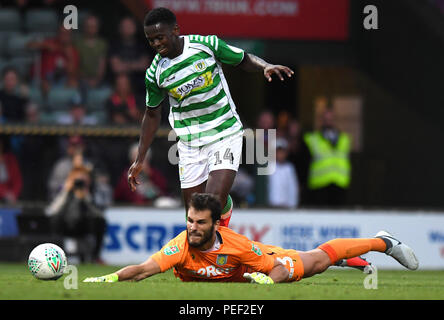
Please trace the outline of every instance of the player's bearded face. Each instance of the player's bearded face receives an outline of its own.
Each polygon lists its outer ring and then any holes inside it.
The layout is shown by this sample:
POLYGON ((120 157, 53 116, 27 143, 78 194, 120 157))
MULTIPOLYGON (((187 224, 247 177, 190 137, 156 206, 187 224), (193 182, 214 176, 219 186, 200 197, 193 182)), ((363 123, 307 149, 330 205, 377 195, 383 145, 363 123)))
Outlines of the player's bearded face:
POLYGON ((214 224, 212 224, 210 229, 199 231, 188 231, 188 241, 191 247, 201 247, 208 243, 212 238, 214 226, 214 224))
POLYGON ((187 229, 187 237, 189 245, 193 247, 203 247, 209 244, 209 242, 213 240, 213 236, 215 232, 216 224, 211 220, 211 215, 205 217, 204 218, 202 214, 191 209, 188 214, 187 229))

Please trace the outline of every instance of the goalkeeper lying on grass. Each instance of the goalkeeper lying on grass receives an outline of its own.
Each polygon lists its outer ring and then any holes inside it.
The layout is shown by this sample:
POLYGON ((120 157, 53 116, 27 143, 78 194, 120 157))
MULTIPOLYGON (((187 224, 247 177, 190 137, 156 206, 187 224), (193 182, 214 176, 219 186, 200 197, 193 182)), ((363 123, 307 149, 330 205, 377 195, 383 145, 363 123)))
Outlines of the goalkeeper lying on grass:
POLYGON ((408 269, 414 270, 418 268, 418 261, 411 248, 392 237, 389 233, 382 231, 373 238, 351 238, 331 240, 321 245, 316 249, 305 252, 281 248, 252 241, 228 228, 219 226, 221 209, 219 201, 212 195, 194 193, 191 199, 187 219, 187 229, 169 242, 158 252, 153 255, 144 263, 125 267, 115 273, 99 277, 86 278, 83 282, 113 282, 131 280, 139 281, 174 267, 174 274, 184 281, 202 281, 251 282, 263 284, 297 281, 323 272, 329 267, 344 259, 355 257, 371 251, 383 252, 392 257, 408 269))

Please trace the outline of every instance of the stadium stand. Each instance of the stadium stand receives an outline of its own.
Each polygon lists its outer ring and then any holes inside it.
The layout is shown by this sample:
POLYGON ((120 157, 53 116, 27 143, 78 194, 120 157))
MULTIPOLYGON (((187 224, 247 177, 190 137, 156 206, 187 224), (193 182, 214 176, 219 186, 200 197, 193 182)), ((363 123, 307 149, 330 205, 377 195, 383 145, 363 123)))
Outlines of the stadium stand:
POLYGON ((19 11, 15 9, 11 8, 2 8, 0 11, 0 30, 4 32, 20 32, 22 28, 22 20, 19 11))
POLYGON ((104 88, 96 88, 88 90, 87 97, 87 106, 89 111, 95 112, 99 111, 103 111, 105 104, 107 100, 110 96, 112 92, 111 88, 107 87, 102 87, 104 88))
POLYGON ((51 9, 32 9, 27 11, 24 18, 24 26, 27 32, 48 33, 52 33, 56 31, 59 23, 59 17, 56 11, 51 9))

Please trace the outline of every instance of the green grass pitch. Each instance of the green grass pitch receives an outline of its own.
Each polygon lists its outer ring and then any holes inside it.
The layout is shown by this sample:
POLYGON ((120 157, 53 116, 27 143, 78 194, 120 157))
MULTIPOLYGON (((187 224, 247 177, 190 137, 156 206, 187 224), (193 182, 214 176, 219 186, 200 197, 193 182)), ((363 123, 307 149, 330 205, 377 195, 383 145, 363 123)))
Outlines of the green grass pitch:
POLYGON ((65 289, 64 285, 67 275, 55 281, 43 281, 35 279, 27 269, 26 263, 20 264, 0 263, 0 300, 31 300, 37 299, 60 300, 209 300, 334 300, 444 300, 444 271, 408 271, 378 270, 378 275, 377 289, 364 289, 364 280, 367 275, 357 270, 332 268, 323 274, 294 283, 271 285, 255 285, 247 283, 199 283, 195 282, 185 283, 175 278, 171 271, 151 277, 140 282, 102 283, 81 283, 86 277, 103 275, 118 270, 116 266, 84 265, 77 265, 78 275, 78 289, 65 289))

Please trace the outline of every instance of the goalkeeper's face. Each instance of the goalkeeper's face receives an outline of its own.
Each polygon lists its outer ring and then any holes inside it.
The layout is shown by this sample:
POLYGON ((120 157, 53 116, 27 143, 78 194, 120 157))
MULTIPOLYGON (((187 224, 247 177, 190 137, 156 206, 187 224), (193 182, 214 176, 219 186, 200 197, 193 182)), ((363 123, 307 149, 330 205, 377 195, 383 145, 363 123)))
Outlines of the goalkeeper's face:
POLYGON ((217 224, 213 222, 211 215, 211 211, 209 209, 200 211, 197 210, 192 207, 190 207, 188 211, 187 224, 187 236, 188 242, 190 246, 198 248, 200 250, 206 250, 210 248, 213 244, 216 236, 217 224))

